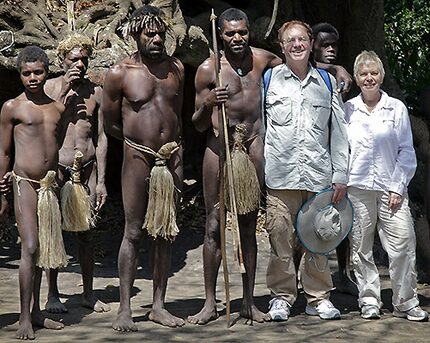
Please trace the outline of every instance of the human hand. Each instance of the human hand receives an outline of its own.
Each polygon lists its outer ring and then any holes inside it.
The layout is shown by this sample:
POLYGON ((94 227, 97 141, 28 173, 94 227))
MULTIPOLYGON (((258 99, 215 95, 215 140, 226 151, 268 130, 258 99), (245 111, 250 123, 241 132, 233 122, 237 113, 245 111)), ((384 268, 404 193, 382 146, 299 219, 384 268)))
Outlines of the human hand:
POLYGON ((2 179, 0 179, 0 193, 4 194, 2 195, 9 193, 12 189, 12 176, 11 172, 6 172, 2 179))
POLYGON ((77 80, 80 80, 83 76, 83 71, 79 68, 77 66, 76 61, 65 73, 62 78, 62 83, 61 87, 63 95, 66 96, 68 92, 71 88, 73 83, 77 80))
POLYGON ((335 183, 332 186, 332 187, 334 191, 332 198, 332 203, 337 204, 343 199, 346 193, 347 188, 347 184, 335 183))
POLYGON ((107 195, 107 191, 104 183, 98 183, 96 186, 96 204, 95 211, 99 211, 104 205, 106 201, 107 195))
POLYGON ((341 66, 337 65, 339 66, 336 66, 336 71, 337 91, 340 93, 346 93, 350 90, 352 82, 352 78, 350 74, 346 71, 346 69, 341 66))
POLYGON ((402 201, 402 197, 400 194, 390 191, 389 194, 389 201, 388 206, 391 210, 395 210, 399 208, 402 201))
POLYGON ((228 85, 225 86, 217 87, 211 90, 205 100, 206 105, 209 107, 218 106, 224 103, 228 100, 229 96, 228 91, 228 85))

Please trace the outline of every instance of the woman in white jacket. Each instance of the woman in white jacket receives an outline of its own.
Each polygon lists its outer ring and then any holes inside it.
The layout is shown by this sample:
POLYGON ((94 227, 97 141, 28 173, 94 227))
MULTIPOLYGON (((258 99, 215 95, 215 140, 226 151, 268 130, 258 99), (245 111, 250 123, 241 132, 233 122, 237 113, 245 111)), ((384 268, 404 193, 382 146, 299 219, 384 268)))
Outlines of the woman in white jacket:
POLYGON ((354 65, 354 77, 362 93, 346 103, 345 110, 350 148, 348 194, 355 211, 354 225, 350 237, 352 249, 352 260, 359 290, 359 305, 362 317, 366 319, 379 319, 381 302, 379 274, 373 259, 373 247, 375 228, 378 233, 383 247, 389 255, 389 268, 393 294, 392 302, 394 309, 393 315, 415 321, 423 321, 428 319, 428 313, 420 308, 417 293, 415 262, 415 249, 416 243, 412 218, 408 204, 407 187, 414 174, 416 167, 416 160, 407 108, 402 102, 389 96, 380 89, 384 76, 383 63, 374 51, 364 51, 357 56, 354 65))

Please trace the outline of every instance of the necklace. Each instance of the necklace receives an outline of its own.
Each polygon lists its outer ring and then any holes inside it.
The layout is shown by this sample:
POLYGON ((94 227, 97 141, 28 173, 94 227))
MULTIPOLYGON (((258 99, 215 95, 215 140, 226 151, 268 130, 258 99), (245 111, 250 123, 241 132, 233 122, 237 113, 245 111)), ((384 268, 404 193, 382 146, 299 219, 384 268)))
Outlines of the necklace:
MULTIPOLYGON (((225 57, 226 61, 230 64, 231 68, 235 71, 236 74, 240 76, 244 76, 245 74, 243 67, 244 69, 244 64, 247 64, 246 60, 246 56, 243 57, 239 67, 237 67, 235 63, 231 60, 227 59, 226 55, 225 57)), ((246 65, 245 68, 246 69, 247 69, 246 65)))

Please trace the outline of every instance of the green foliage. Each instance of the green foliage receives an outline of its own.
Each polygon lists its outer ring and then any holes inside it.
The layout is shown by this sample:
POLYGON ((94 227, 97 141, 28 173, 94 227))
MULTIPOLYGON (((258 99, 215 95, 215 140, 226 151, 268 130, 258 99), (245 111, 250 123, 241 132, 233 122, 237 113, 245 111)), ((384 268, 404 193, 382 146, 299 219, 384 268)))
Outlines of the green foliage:
POLYGON ((430 84, 430 70, 429 66, 430 58, 430 8, 427 4, 427 0, 387 0, 385 3, 385 26, 386 50, 391 71, 405 94, 407 101, 410 105, 415 105, 417 100, 417 92, 425 86, 430 84))

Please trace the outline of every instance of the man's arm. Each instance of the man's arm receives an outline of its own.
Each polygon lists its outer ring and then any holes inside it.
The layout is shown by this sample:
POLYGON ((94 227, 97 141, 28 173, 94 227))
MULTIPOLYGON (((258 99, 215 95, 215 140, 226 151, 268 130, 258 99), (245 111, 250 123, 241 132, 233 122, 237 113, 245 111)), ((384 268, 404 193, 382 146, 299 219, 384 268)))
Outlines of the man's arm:
POLYGON ((199 132, 203 132, 212 126, 212 117, 213 107, 226 102, 228 98, 228 85, 221 87, 214 87, 215 82, 214 77, 215 70, 213 57, 200 64, 196 74, 195 81, 196 94, 195 105, 196 110, 192 117, 192 121, 194 125, 199 132))
POLYGON ((183 126, 182 109, 183 107, 184 89, 185 73, 183 65, 179 60, 175 58, 173 61, 178 70, 179 88, 178 93, 177 114, 179 119, 180 125, 180 134, 182 137, 183 131, 183 126))
POLYGON ((320 68, 327 70, 330 73, 335 76, 338 85, 337 90, 340 93, 346 93, 350 90, 352 82, 352 78, 350 74, 346 71, 346 69, 339 65, 328 64, 319 62, 316 62, 317 67, 320 68))
POLYGON ((49 96, 55 100, 64 104, 67 96, 72 87, 73 82, 81 78, 81 70, 76 67, 77 63, 76 61, 64 74, 59 77, 47 81, 44 87, 45 91, 49 96))
POLYGON ((332 162, 332 168, 333 172, 332 181, 334 193, 331 201, 335 204, 342 200, 346 193, 347 187, 347 183, 348 155, 349 155, 348 151, 349 147, 348 143, 345 117, 344 112, 339 94, 336 89, 333 89, 332 100, 332 110, 330 132, 330 150, 332 162))
POLYGON ((277 66, 278 65, 282 64, 282 59, 276 55, 272 53, 267 51, 268 54, 267 55, 268 62, 267 67, 268 67, 272 68, 277 66))
POLYGON ((97 105, 94 113, 96 120, 96 130, 94 130, 94 135, 96 135, 96 164, 97 174, 96 197, 96 205, 95 210, 98 211, 102 208, 106 201, 107 196, 107 192, 105 184, 106 163, 107 157, 107 139, 106 135, 104 131, 104 126, 103 113, 100 109, 102 94, 102 89, 99 87, 95 87, 95 98, 97 105))
POLYGON ((123 71, 120 66, 116 65, 107 72, 104 83, 101 107, 102 116, 104 121, 104 126, 107 133, 118 139, 123 140, 123 130, 121 113, 122 93, 122 87, 123 71))
POLYGON ((10 100, 3 105, 0 116, 0 179, 0 192, 4 194, 8 193, 11 189, 10 180, 9 182, 10 176, 11 152, 13 145, 13 131, 14 127, 13 120, 13 100, 10 100))

